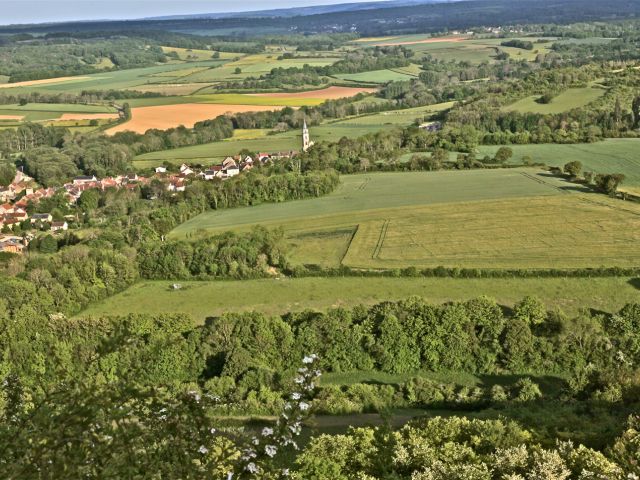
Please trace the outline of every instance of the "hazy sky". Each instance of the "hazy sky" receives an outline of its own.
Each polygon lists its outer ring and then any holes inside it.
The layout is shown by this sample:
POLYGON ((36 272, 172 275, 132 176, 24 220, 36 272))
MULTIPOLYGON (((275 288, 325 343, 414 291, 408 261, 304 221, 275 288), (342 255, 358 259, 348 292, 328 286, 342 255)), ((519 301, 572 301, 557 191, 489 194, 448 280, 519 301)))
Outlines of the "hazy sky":
POLYGON ((346 3, 372 0, 243 0, 234 2, 229 0, 0 0, 0 24, 49 22, 84 19, 116 19, 137 18, 184 14, 245 11, 327 4, 346 3))

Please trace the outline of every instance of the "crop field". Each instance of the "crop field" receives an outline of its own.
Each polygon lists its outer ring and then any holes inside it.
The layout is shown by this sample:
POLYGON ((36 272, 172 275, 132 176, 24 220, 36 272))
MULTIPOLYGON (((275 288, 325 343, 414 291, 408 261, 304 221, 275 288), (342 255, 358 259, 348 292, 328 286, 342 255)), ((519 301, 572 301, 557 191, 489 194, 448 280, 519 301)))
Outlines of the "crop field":
POLYGON ((132 131, 138 133, 143 133, 150 129, 166 129, 182 125, 189 127, 200 121, 215 118, 226 113, 238 113, 252 111, 266 111, 280 109, 280 106, 262 106, 203 104, 184 104, 180 105, 167 105, 132 108, 132 119, 125 123, 109 129, 106 133, 112 135, 121 131, 132 131))
POLYGON ((538 96, 529 96, 503 108, 503 110, 508 111, 527 112, 543 114, 552 114, 564 112, 587 105, 598 99, 606 93, 605 89, 593 86, 581 88, 571 88, 566 90, 557 96, 548 104, 542 104, 537 102, 538 96))
POLYGON ((321 263, 329 265, 340 257, 345 265, 364 268, 433 267, 512 268, 571 268, 640 265, 640 205, 612 200, 597 194, 585 194, 578 186, 531 169, 508 169, 461 172, 443 172, 385 173, 344 177, 342 185, 332 194, 322 198, 218 211, 206 212, 179 226, 170 234, 172 238, 195 238, 230 229, 245 229, 255 224, 283 227, 294 249, 294 258, 300 263, 321 263), (618 228, 619 224, 629 225, 624 231, 618 228))
MULTIPOLYGON (((522 163, 522 157, 529 156, 536 162, 544 163, 548 165, 561 167, 572 161, 580 161, 583 165, 583 171, 592 171, 598 173, 621 173, 627 176, 622 186, 624 190, 640 191, 640 139, 609 139, 604 141, 590 144, 573 144, 567 145, 555 144, 523 145, 509 145, 514 154, 511 161, 515 163, 522 163)), ((500 146, 479 146, 478 151, 478 157, 488 155, 493 156, 500 146)))
POLYGON ((638 280, 624 277, 608 278, 486 279, 420 278, 362 278, 337 277, 333 278, 293 278, 234 281, 197 281, 181 282, 181 290, 171 290, 171 281, 143 281, 104 301, 94 304, 77 316, 125 315, 131 313, 186 313, 202 324, 208 317, 219 316, 226 312, 257 311, 270 315, 309 309, 322 310, 338 307, 350 307, 361 304, 369 305, 388 300, 399 300, 414 295, 419 295, 436 304, 452 301, 462 301, 484 295, 495 298, 500 305, 510 306, 533 292, 551 310, 557 307, 569 314, 575 314, 585 306, 604 311, 616 311, 626 304, 637 300, 640 287, 638 280), (226 295, 231 291, 251 291, 251 295, 226 295))

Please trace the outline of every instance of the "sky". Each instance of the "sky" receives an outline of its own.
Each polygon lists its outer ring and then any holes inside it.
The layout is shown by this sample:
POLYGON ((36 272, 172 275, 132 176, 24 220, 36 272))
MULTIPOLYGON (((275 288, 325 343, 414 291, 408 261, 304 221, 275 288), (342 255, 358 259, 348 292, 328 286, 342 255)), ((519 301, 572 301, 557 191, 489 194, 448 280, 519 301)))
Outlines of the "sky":
POLYGON ((118 19, 153 17, 169 15, 246 11, 329 4, 358 2, 370 0, 243 0, 236 2, 225 0, 0 0, 0 24, 34 23, 55 22, 73 20, 118 19))

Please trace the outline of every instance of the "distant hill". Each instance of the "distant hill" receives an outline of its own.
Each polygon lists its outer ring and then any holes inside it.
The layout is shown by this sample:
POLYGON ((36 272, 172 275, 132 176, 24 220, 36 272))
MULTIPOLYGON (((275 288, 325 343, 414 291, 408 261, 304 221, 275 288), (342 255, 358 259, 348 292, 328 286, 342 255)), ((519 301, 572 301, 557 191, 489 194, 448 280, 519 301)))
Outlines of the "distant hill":
POLYGON ((0 26, 0 34, 23 33, 51 33, 64 32, 89 35, 104 32, 140 33, 146 31, 170 31, 200 35, 244 37, 248 38, 276 32, 281 34, 294 33, 301 34, 349 32, 369 36, 452 31, 480 26, 516 25, 531 23, 548 24, 559 24, 628 19, 640 16, 640 1, 636 0, 538 0, 467 0, 442 2, 438 0, 392 0, 388 2, 366 2, 362 4, 349 3, 336 5, 265 11, 261 12, 243 12, 223 17, 203 16, 119 21, 69 22, 57 24, 0 26))
POLYGON ((201 19, 249 18, 270 18, 278 17, 282 18, 312 15, 316 15, 345 12, 352 12, 365 10, 380 9, 418 5, 440 3, 450 3, 462 0, 387 0, 385 1, 378 1, 355 3, 340 3, 336 4, 278 9, 273 9, 254 11, 243 11, 219 13, 207 13, 183 15, 160 16, 144 18, 147 20, 178 20, 201 19))

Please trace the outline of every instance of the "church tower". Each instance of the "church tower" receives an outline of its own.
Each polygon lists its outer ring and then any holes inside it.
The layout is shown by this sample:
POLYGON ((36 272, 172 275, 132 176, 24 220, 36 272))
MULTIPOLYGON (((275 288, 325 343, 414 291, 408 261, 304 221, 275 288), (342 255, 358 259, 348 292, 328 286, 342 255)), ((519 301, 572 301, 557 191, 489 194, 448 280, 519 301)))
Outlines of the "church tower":
POLYGON ((313 144, 312 140, 310 142, 310 137, 309 130, 306 123, 306 119, 305 118, 303 125, 302 137, 303 145, 302 149, 305 153, 313 144))

